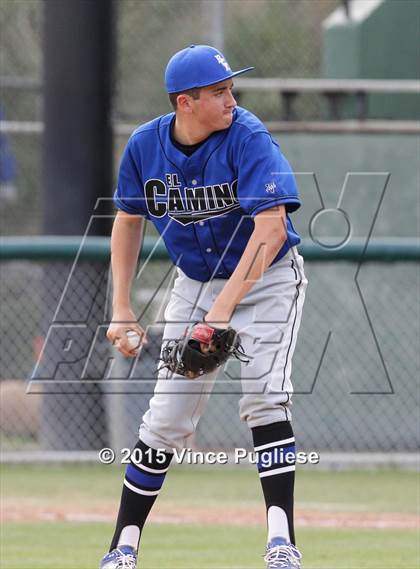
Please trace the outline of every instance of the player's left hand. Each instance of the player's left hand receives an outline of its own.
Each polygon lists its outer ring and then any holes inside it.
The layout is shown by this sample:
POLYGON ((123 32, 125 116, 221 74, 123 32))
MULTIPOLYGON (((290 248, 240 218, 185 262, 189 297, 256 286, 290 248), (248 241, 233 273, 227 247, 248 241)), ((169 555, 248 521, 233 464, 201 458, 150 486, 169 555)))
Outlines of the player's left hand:
POLYGON ((163 349, 161 358, 163 362, 162 368, 167 368, 174 373, 193 379, 213 371, 226 362, 228 358, 232 356, 243 361, 248 361, 241 345, 239 336, 235 330, 229 327, 224 328, 214 327, 205 322, 198 322, 185 331, 185 335, 181 338, 167 342, 163 349))

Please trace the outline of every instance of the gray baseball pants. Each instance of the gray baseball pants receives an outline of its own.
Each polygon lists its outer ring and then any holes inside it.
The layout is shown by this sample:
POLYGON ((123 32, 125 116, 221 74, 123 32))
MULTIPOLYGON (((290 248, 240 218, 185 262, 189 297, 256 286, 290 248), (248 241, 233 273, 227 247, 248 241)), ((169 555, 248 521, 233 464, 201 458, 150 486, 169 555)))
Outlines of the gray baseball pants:
MULTIPOLYGON (((291 381, 292 359, 300 325, 307 283, 304 273, 303 259, 293 247, 281 260, 266 270, 261 280, 256 282, 237 307, 231 319, 231 325, 240 335, 245 352, 250 358, 249 363, 241 363, 241 376, 242 396, 239 403, 240 418, 248 424, 250 428, 287 420, 291 420, 290 406, 293 389, 291 381)), ((164 449, 169 452, 186 447, 189 437, 193 434, 204 411, 217 377, 217 371, 195 380, 190 380, 162 369, 159 374, 149 409, 144 415, 139 432, 140 439, 152 448, 164 449)), ((181 337, 187 325, 203 320, 227 280, 217 279, 204 283, 191 279, 179 270, 165 313, 164 341, 181 337)))

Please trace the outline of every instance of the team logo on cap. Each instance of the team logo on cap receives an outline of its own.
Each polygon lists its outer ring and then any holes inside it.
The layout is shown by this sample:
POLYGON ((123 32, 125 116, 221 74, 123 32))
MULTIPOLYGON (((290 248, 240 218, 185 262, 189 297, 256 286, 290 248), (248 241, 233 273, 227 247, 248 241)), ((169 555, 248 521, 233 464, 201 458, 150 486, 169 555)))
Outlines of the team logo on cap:
POLYGON ((231 69, 229 65, 223 56, 219 54, 217 54, 214 56, 217 61, 218 61, 219 64, 223 65, 226 70, 227 71, 231 71, 231 69))

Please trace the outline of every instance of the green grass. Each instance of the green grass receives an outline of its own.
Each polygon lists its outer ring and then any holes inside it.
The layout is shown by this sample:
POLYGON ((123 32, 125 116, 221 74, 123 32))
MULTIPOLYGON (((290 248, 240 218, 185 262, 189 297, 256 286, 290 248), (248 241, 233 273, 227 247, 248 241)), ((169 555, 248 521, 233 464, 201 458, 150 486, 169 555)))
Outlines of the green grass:
MULTIPOLYGON (((265 537, 265 530, 250 528, 233 528, 221 526, 162 526, 150 525, 145 529, 140 569, 262 569, 264 565, 261 555, 265 537)), ((77 524, 64 523, 6 524, 2 531, 2 546, 1 569, 96 569, 112 530, 110 524, 77 524)), ((417 569, 419 561, 419 551, 415 531, 383 531, 326 530, 304 529, 299 532, 300 544, 305 560, 304 569, 417 569)))
MULTIPOLYGON (((419 490, 418 473, 393 470, 329 472, 303 471, 297 473, 296 494, 297 508, 316 510, 320 509, 357 512, 361 511, 415 513, 419 511, 419 490)), ((97 504, 114 503, 119 499, 123 474, 123 470, 117 467, 97 465, 4 465, 1 470, 1 496, 17 496, 43 505, 48 500, 58 503, 63 500, 77 503, 86 501, 93 506, 97 504)), ((169 471, 160 499, 181 503, 188 506, 214 504, 218 502, 233 504, 261 504, 261 492, 258 478, 252 469, 209 468, 191 467, 176 467, 169 471)))
MULTIPOLYGON (((265 528, 240 528, 223 526, 223 518, 217 526, 147 524, 144 533, 141 569, 264 569, 261 555, 265 540, 265 528)), ((98 561, 109 542, 113 529, 112 524, 98 523, 43 522, 39 523, 6 523, 1 529, 0 569, 97 569, 98 561)), ((118 467, 94 465, 6 465, 1 470, 1 496, 10 502, 48 507, 70 505, 73 512, 80 506, 94 510, 96 506, 108 506, 116 510, 120 494, 123 470, 118 467)), ((297 477, 296 497, 298 508, 329 511, 418 513, 419 486, 417 473, 396 471, 356 472, 318 472, 301 470, 297 477)), ((414 530, 369 530, 304 528, 298 531, 299 544, 305 556, 304 569, 415 569, 419 564, 418 536, 414 530)), ((204 468, 190 466, 174 468, 170 471, 159 501, 182 507, 263 506, 258 478, 252 469, 204 468)))

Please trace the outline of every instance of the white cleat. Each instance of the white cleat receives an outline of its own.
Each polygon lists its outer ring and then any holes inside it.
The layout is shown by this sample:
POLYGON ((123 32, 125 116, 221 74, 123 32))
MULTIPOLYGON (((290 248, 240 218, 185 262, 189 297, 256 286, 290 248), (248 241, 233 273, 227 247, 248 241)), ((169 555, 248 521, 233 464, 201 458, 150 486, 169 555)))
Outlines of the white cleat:
POLYGON ((121 546, 118 548, 113 550, 107 554, 105 556, 102 560, 100 565, 100 569, 136 569, 137 565, 137 554, 134 548, 127 546, 121 546))
POLYGON ((294 544, 292 544, 283 538, 279 537, 277 538, 273 538, 267 546, 267 548, 264 560, 267 564, 266 569, 300 569, 301 565, 300 563, 302 556, 294 544))

